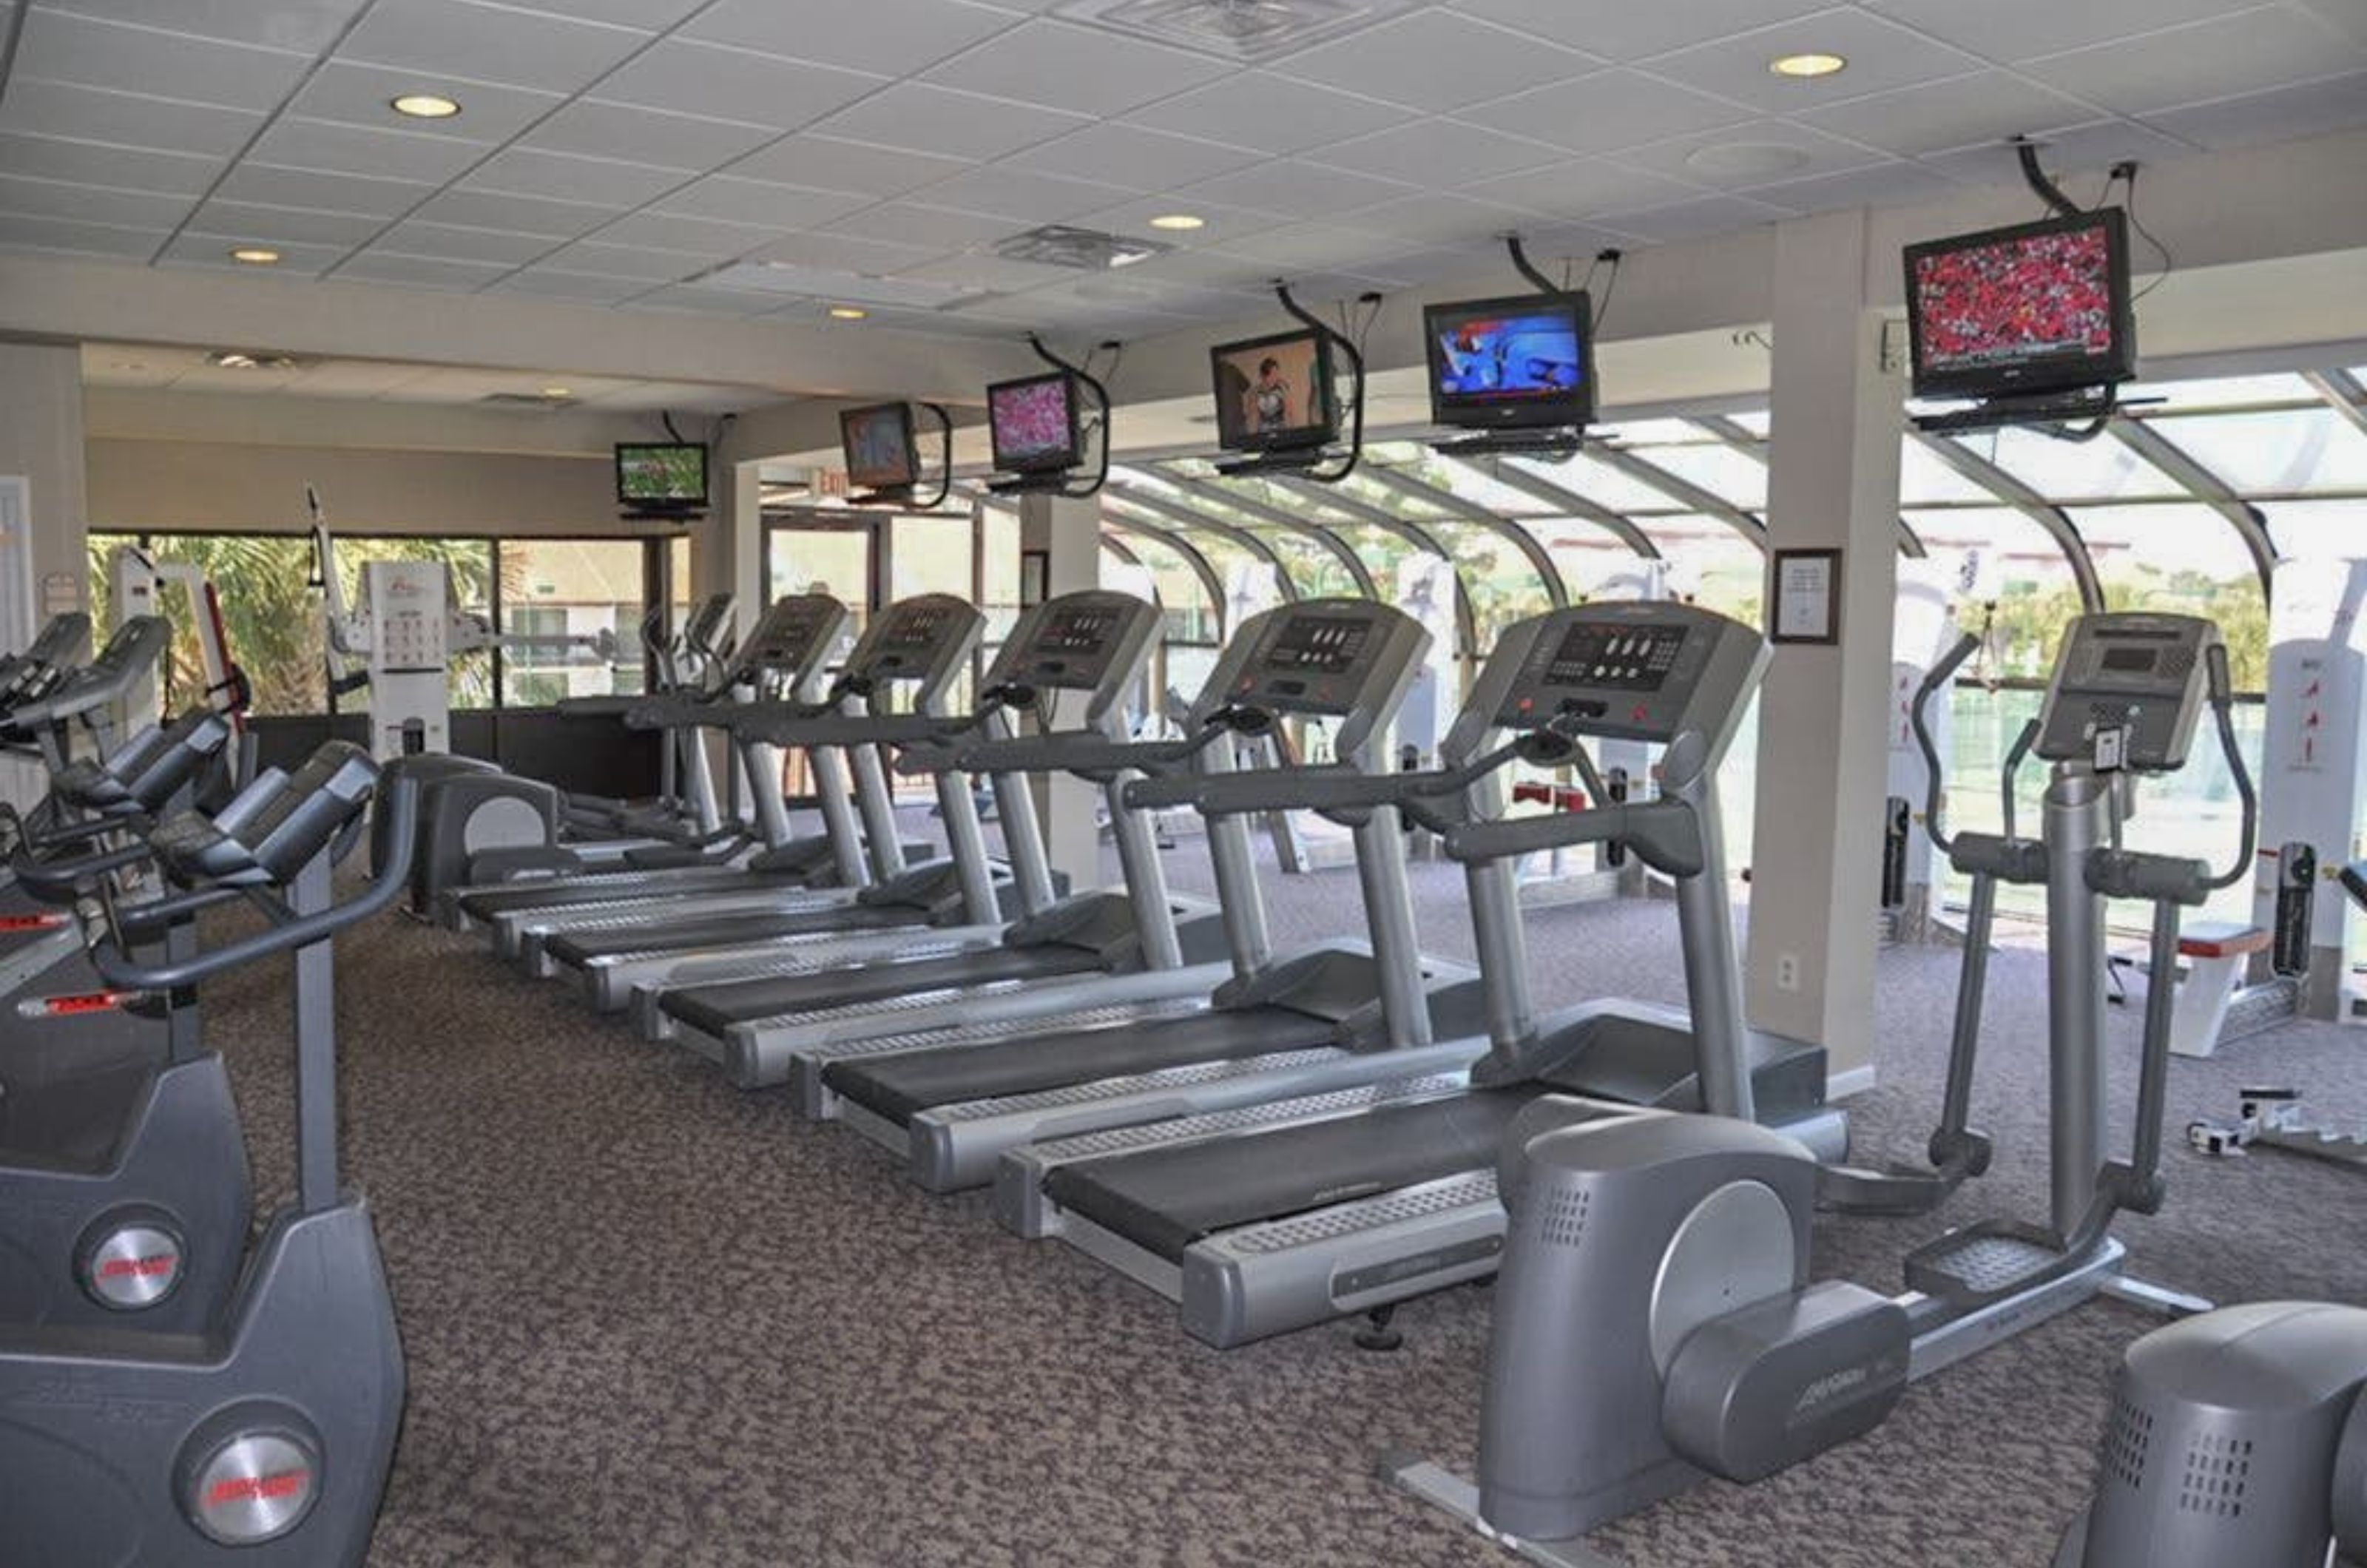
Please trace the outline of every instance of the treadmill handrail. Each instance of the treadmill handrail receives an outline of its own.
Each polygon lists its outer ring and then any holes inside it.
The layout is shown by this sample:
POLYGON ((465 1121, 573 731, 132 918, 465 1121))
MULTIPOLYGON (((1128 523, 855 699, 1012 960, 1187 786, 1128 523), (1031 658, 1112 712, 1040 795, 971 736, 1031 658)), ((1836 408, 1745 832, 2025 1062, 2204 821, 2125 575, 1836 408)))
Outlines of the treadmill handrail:
POLYGON ((1646 865, 1670 876, 1691 876, 1704 871, 1705 856, 1698 815, 1690 804, 1674 798, 1461 825, 1444 835, 1444 848, 1450 859, 1470 865, 1515 858, 1536 852, 1614 841, 1632 850, 1646 865))
POLYGON ((1227 730, 1212 726, 1196 738, 1151 740, 1114 740, 1095 731, 1075 730, 982 741, 958 748, 942 761, 909 752, 897 763, 899 773, 926 773, 946 766, 970 772, 1049 773, 1058 771, 1082 774, 1113 774, 1128 769, 1158 776, 1186 766, 1227 730))

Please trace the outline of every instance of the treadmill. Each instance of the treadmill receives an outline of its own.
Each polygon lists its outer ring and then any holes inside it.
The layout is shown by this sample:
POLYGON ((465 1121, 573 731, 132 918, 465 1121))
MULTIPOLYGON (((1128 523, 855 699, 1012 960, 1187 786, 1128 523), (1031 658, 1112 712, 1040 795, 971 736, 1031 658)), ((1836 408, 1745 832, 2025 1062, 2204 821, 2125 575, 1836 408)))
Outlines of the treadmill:
MULTIPOLYGON (((1033 704, 1041 714, 1064 693, 1083 698, 1083 716, 1075 728, 974 747, 966 743, 976 729, 966 721, 961 737, 902 741, 900 771, 952 781, 975 773, 999 779, 1017 772, 1019 763, 992 760, 996 746, 1022 748, 1021 757, 1056 757, 1070 739, 1104 751, 1123 728, 1125 702, 1155 650, 1161 622, 1157 608, 1131 595, 1093 591, 1061 596, 1055 610, 1017 626, 986 673, 980 726, 1004 727, 1003 707, 1033 704)), ((934 932, 893 953, 876 943, 810 945, 813 924, 790 916, 726 915, 660 926, 554 932, 543 941, 543 951, 558 969, 580 976, 585 995, 605 1011, 625 1007, 637 988, 661 992, 674 986, 776 973, 778 960, 795 960, 810 968, 866 958, 895 959, 1002 943, 1007 928, 999 922, 976 931, 934 932)), ((1117 838, 1127 893, 1125 903, 1093 893, 1035 919, 1071 922, 1082 938, 1089 911, 1109 922, 1093 942, 1123 942, 1148 931, 1147 947, 1180 942, 1197 964, 1217 958, 1214 907, 1170 899, 1153 847, 1127 841, 1142 831, 1130 816, 1120 816, 1117 838)), ((817 716, 819 723, 762 721, 781 739, 817 739, 848 722, 859 732, 884 732, 875 722, 817 716)), ((1006 840, 1036 832, 1032 795, 1004 819, 1006 840)), ((1164 976, 1174 962, 1141 964, 1140 973, 1164 976)), ((948 727, 930 725, 934 735, 948 735, 948 727)))
MULTIPOLYGON (((1103 991, 1138 1000, 1184 997, 1208 989, 1226 950, 1221 920, 1206 904, 1170 897, 1149 825, 1122 803, 1123 773, 1113 773, 1106 789, 1126 887, 1038 902, 993 945, 930 953, 917 943, 868 963, 801 970, 785 964, 770 975, 639 992, 636 1013, 658 1033, 717 1062, 741 1088, 756 1089, 786 1081, 789 1047, 821 1031, 875 1035, 974 1008, 999 1010, 1000 1016, 1071 1010, 1103 991)), ((1058 596, 1025 613, 1000 653, 983 694, 988 740, 1009 739, 1007 710, 1058 689, 1087 694, 1084 747, 1104 750, 1123 722, 1123 696, 1137 683, 1161 625, 1161 611, 1134 596, 1096 590, 1058 596)), ((1002 767, 991 773, 1019 886, 1048 886, 1027 778, 1002 767)), ((940 723, 934 734, 907 723, 883 738, 906 747, 908 770, 934 773, 950 820, 969 799, 957 735, 940 723)), ((1029 765, 1059 765, 1060 736, 1036 737, 1029 765)), ((792 737, 832 739, 831 732, 797 725, 792 737)))
MULTIPOLYGON (((945 806, 954 857, 907 866, 882 764, 872 747, 850 747, 865 859, 844 867, 851 886, 818 887, 797 867, 775 870, 759 863, 655 870, 630 878, 572 881, 551 897, 538 897, 536 886, 485 889, 460 898, 493 931, 495 950, 543 976, 554 971, 544 946, 552 933, 599 929, 645 931, 670 919, 749 913, 830 914, 844 931, 883 931, 958 919, 980 925, 999 923, 1016 894, 988 863, 981 846, 965 842, 961 813, 976 838, 975 808, 967 796, 945 806)), ((863 714, 871 699, 907 690, 920 714, 942 716, 946 695, 968 665, 983 618, 973 608, 946 595, 924 595, 901 602, 878 615, 823 698, 714 706, 661 699, 646 711, 651 722, 729 723, 735 745, 770 744, 781 739, 753 728, 786 716, 807 721, 821 713, 863 714)), ((810 637, 802 658, 819 671, 828 649, 810 637)), ((822 790, 825 814, 844 798, 834 779, 822 790)), ((841 617, 844 609, 825 596, 796 596, 810 609, 818 599, 841 617)))
POLYGON ((1476 970, 1424 957, 1418 950, 1399 800, 1421 775, 1390 772, 1389 731, 1431 643, 1427 632, 1401 611, 1358 598, 1301 602, 1251 618, 1228 649, 1208 682, 1232 728, 1267 734, 1289 716, 1338 721, 1337 763, 1192 775, 1127 790, 1129 802, 1155 793, 1180 803, 1240 798, 1248 807, 1209 813, 1212 846, 1225 835, 1242 845, 1237 868, 1217 854, 1236 967, 1196 1013, 1050 1032, 1039 1027, 984 1040, 944 1039, 922 1048, 840 1057, 820 1071, 840 1120, 910 1159, 912 1178, 933 1191, 989 1184, 1003 1153, 1041 1137, 1075 1135, 1467 1066, 1485 1048, 1483 996, 1476 970), (1246 811, 1321 807, 1339 785, 1357 790, 1357 807, 1338 818, 1352 832, 1370 943, 1326 942, 1277 962, 1266 956, 1253 882, 1246 852, 1246 811))
POLYGON ((1359 1312, 1383 1321, 1396 1302, 1495 1272, 1506 1223, 1496 1190, 1498 1153, 1515 1115, 1549 1094, 1755 1118, 1837 1159, 1847 1143, 1843 1114, 1826 1104, 1824 1049, 1745 1026, 1715 776, 1769 657, 1759 631, 1697 607, 1660 603, 1603 603, 1552 611, 1504 632, 1448 739, 1431 818, 1465 870, 1488 1001, 1489 1052, 1468 1072, 1025 1146, 1007 1155, 997 1176, 997 1216, 1024 1236, 1055 1235, 1180 1303, 1185 1330, 1220 1349, 1359 1312), (1540 1021, 1531 1005, 1514 864, 1535 851, 1588 844, 1619 845, 1674 881, 1691 1012, 1627 1000, 1594 999, 1540 1021), (1586 740, 1640 740, 1666 746, 1658 800, 1504 819, 1500 767, 1514 756, 1571 762, 1594 783, 1586 740), (1488 750, 1492 736, 1510 731, 1515 746, 1488 750))

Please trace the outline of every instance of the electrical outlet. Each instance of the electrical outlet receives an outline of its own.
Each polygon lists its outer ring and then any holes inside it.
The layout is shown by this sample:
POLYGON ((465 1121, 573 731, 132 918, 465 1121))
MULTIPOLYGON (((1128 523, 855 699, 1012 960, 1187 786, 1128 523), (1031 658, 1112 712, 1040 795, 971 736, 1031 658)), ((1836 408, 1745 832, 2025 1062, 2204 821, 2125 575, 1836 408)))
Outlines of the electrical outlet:
POLYGON ((1800 961, 1796 954, 1784 953, 1777 956, 1775 966, 1775 981, 1780 991, 1795 993, 1800 989, 1800 961))

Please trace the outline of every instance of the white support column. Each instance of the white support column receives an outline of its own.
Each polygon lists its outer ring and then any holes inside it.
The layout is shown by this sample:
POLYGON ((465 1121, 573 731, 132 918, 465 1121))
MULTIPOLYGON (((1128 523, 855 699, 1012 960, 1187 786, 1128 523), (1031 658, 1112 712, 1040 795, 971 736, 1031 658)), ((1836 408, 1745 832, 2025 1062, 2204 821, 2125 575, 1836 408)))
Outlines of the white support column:
MULTIPOLYGON (((1099 585, 1099 502, 1034 493, 1021 499, 1021 548, 1048 551, 1047 593, 1050 596, 1099 585)), ((1103 886, 1097 815, 1101 794, 1096 786, 1064 774, 1038 784, 1038 807, 1052 871, 1067 875, 1072 889, 1081 891, 1103 886)))
POLYGON ((1784 644, 1776 649, 1761 698, 1747 987, 1749 1017, 1755 1025, 1827 1046, 1837 1090, 1849 1093, 1872 1082, 1874 968, 1890 694, 1902 379, 1880 367, 1881 319, 1866 280, 1896 255, 1870 254, 1867 214, 1852 210, 1779 224, 1775 252, 1769 532, 1772 549, 1838 547, 1841 552, 1838 645, 1784 644))
MULTIPOLYGON (((36 625, 52 610, 87 604, 85 429, 80 351, 76 345, 0 344, 0 474, 25 478, 29 500, 29 558, 36 625), (66 589, 72 589, 72 605, 62 602, 66 589), (54 592, 44 592, 45 579, 54 585, 54 592)), ((28 541, 10 539, 6 543, 12 550, 28 541)))

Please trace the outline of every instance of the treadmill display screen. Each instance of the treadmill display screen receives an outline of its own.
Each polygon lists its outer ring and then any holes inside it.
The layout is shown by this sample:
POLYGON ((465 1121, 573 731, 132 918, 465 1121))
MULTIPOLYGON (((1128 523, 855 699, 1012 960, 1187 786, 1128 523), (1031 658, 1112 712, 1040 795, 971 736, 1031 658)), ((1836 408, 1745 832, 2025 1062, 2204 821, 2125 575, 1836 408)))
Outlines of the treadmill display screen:
POLYGON ((934 646, 943 637, 946 613, 943 608, 927 607, 905 610, 897 615, 883 634, 880 643, 881 649, 908 651, 934 646))
POLYGON ((2104 649, 2101 656, 2101 666, 2107 672, 2150 673, 2157 663, 2157 650, 2148 648, 2112 647, 2104 649))
POLYGON ((1374 624, 1367 619, 1308 615, 1290 617, 1269 648, 1263 663, 1269 671, 1331 675, 1343 674, 1353 666, 1370 640, 1374 624))
POLYGON ((1682 626, 1581 624, 1569 630, 1545 671, 1544 682, 1551 686, 1632 691, 1657 691, 1666 681, 1688 634, 1682 626))
POLYGON ((1100 652, 1111 638, 1119 618, 1116 611, 1097 609, 1067 611, 1051 618, 1035 648, 1039 654, 1091 654, 1100 652))

